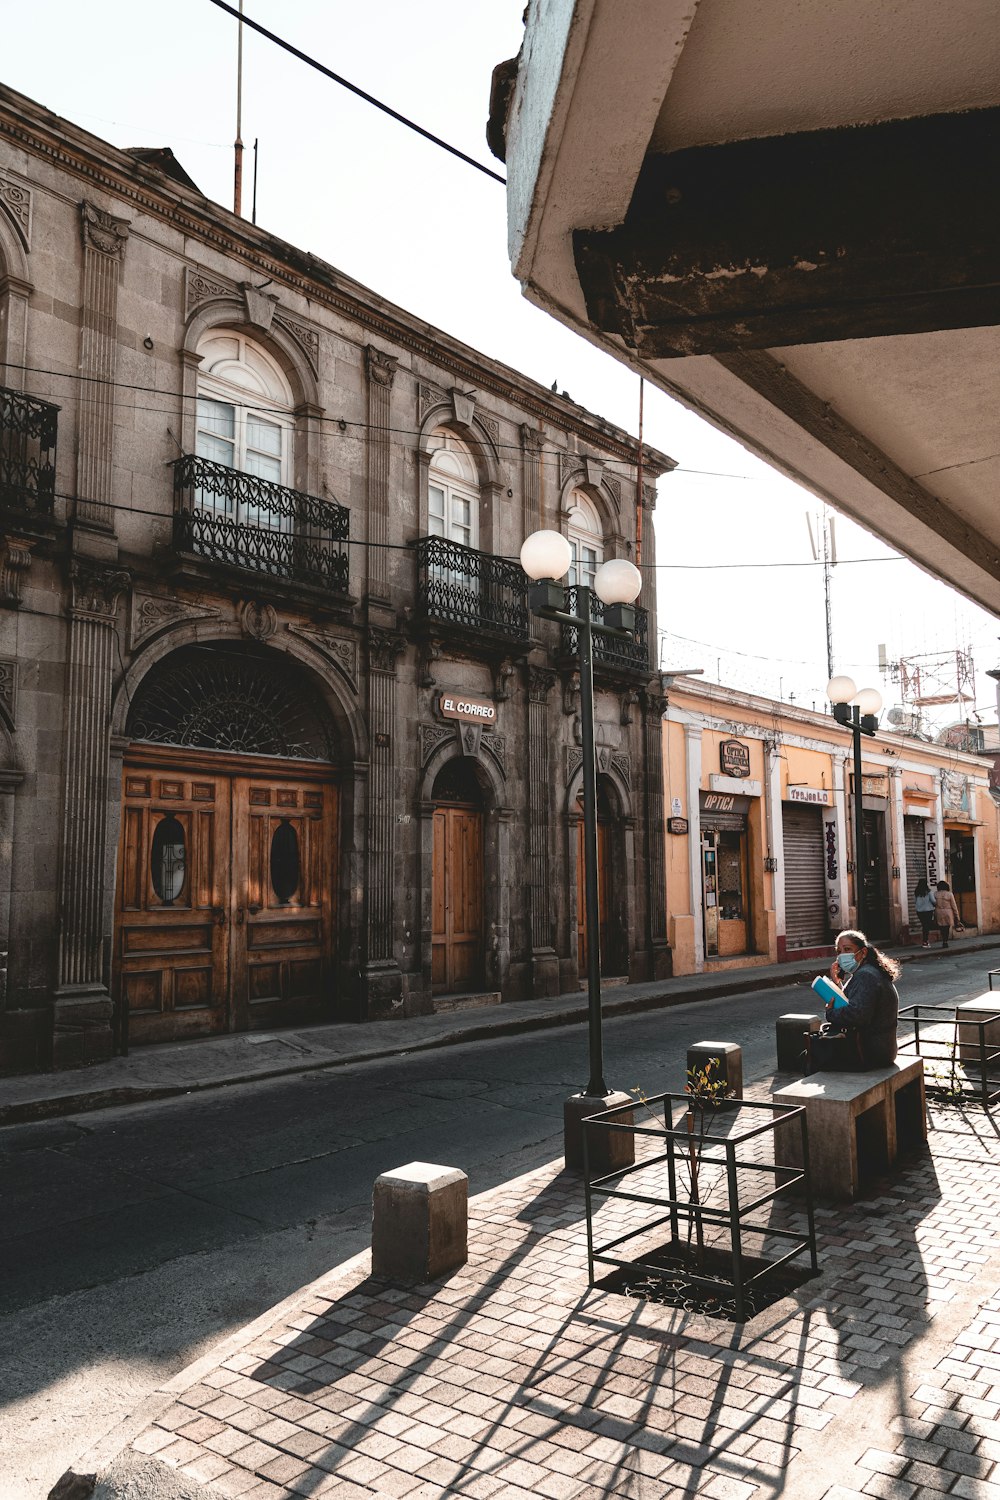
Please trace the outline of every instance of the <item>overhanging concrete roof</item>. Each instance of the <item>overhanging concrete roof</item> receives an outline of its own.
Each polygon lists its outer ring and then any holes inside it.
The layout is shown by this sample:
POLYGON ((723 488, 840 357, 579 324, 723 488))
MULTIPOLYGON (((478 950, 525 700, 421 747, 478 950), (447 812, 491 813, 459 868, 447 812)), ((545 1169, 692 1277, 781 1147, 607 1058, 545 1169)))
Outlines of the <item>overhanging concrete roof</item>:
POLYGON ((505 121, 505 138, 510 256, 526 295, 970 597, 1000 613, 1000 216, 1000 25, 995 0, 909 0, 906 5, 873 5, 867 0, 561 0, 532 0, 505 121))

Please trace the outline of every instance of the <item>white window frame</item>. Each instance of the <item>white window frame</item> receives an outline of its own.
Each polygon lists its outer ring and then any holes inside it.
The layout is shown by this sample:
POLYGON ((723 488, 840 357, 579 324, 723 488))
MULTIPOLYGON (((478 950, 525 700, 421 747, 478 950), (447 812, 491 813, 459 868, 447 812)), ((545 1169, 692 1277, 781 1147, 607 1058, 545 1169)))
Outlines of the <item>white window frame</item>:
POLYGON ((571 586, 593 586, 594 575, 604 560, 604 541, 603 530, 598 512, 592 501, 579 491, 574 491, 570 497, 567 513, 566 535, 572 550, 572 557, 568 577, 571 586))
MULTIPOLYGON (((195 422, 195 454, 216 462, 223 461, 206 449, 220 441, 232 446, 232 468, 289 488, 293 472, 294 422, 293 397, 281 371, 267 351, 241 333, 227 329, 215 329, 198 348, 210 355, 212 344, 225 340, 237 343, 238 355, 236 359, 219 357, 217 363, 227 367, 221 374, 211 369, 199 370, 195 422), (277 430, 280 439, 275 473, 259 472, 253 465, 256 454, 266 460, 275 457, 263 448, 255 448, 252 440, 255 417, 277 430), (233 412, 233 436, 223 436, 202 424, 202 401, 217 403, 233 412), (257 368, 247 360, 247 350, 253 351, 257 368), (203 445, 202 438, 211 439, 203 445)), ((262 526, 261 509, 243 501, 236 506, 224 496, 205 491, 198 495, 199 508, 212 510, 239 525, 262 526)), ((291 530, 292 517, 267 515, 267 529, 291 530)))
POLYGON ((430 435, 436 446, 431 453, 428 474, 428 535, 436 536, 479 551, 480 492, 476 476, 476 464, 469 447, 446 428, 438 428, 430 435), (441 515, 435 515, 433 491, 441 494, 441 515), (469 523, 467 527, 460 518, 461 507, 466 505, 468 509, 469 523), (441 464, 438 457, 443 453, 451 455, 453 462, 441 464), (466 474, 460 476, 450 471, 454 468, 465 468, 466 474))

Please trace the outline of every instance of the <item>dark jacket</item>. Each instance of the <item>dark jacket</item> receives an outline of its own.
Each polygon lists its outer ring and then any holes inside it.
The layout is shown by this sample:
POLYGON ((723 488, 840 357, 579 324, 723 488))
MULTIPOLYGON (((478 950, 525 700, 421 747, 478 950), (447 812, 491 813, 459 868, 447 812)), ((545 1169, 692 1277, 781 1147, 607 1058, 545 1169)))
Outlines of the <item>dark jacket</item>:
POLYGON ((872 957, 868 956, 843 985, 848 1005, 837 1010, 835 1020, 846 1028, 857 1032, 864 1066, 871 1068, 885 1066, 895 1061, 897 1051, 898 993, 893 983, 872 957))

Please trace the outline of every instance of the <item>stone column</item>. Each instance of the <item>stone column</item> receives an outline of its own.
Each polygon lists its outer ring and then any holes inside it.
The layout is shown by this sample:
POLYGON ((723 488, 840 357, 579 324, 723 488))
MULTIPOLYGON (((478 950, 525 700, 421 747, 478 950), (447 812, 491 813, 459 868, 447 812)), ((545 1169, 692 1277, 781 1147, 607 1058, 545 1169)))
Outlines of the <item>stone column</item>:
POLYGON ((893 855, 890 870, 890 930, 895 941, 908 941, 909 906, 908 897, 904 821, 902 772, 898 766, 889 767, 889 816, 891 820, 891 840, 893 855))
POLYGON ((128 234, 128 223, 85 201, 81 205, 83 260, 79 369, 84 382, 85 399, 80 402, 78 420, 77 474, 74 537, 75 549, 110 558, 115 555, 114 543, 100 537, 100 532, 113 537, 112 476, 118 335, 117 318, 118 291, 128 234), (83 546, 76 546, 82 529, 83 546))
POLYGON ((556 681, 555 673, 544 669, 528 667, 528 881, 532 952, 532 993, 537 996, 552 995, 560 993, 559 961, 554 947, 550 898, 550 826, 549 809, 554 790, 549 751, 548 697, 556 681))
POLYGON ((60 880, 60 919, 55 1017, 54 1061, 57 1068, 111 1054, 111 1008, 105 947, 110 928, 105 876, 107 855, 111 693, 116 651, 116 607, 119 596, 129 586, 129 574, 77 559, 71 565, 71 604, 65 710, 65 775, 60 880))
POLYGON ((542 431, 522 423, 521 430, 523 461, 523 472, 522 495, 523 536, 527 536, 544 525, 542 510, 541 467, 544 438, 542 431))
POLYGON ((402 977, 394 951, 394 897, 395 762, 394 749, 396 686, 396 661, 406 642, 395 632, 371 629, 368 636, 370 761, 366 853, 366 954, 365 971, 368 1018, 387 1013, 402 998, 402 977))
POLYGON ((702 765, 702 730, 700 725, 685 723, 686 796, 688 812, 688 871, 690 908, 694 923, 694 956, 695 972, 703 972, 705 957, 704 915, 702 901, 702 865, 700 807, 700 796, 702 765))
POLYGON ((391 391, 398 360, 373 346, 366 346, 366 369, 368 380, 367 434, 367 518, 368 530, 366 593, 374 599, 388 603, 390 595, 388 550, 386 545, 389 539, 390 417, 391 391))
POLYGON ((660 693, 646 693, 643 704, 646 797, 645 802, 645 826, 647 898, 649 916, 650 978, 658 979, 668 977, 671 971, 667 925, 666 863, 663 775, 664 757, 663 721, 668 705, 668 699, 660 693))

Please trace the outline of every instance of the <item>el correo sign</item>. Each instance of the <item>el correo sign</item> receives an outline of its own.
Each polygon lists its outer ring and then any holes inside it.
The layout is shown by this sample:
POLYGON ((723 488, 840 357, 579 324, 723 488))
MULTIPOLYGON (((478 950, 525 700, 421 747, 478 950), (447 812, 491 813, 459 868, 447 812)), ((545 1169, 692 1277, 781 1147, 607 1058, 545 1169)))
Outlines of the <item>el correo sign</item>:
POLYGON ((445 718, 486 725, 494 725, 497 718, 496 704, 487 699, 467 694, 449 693, 442 693, 438 700, 439 713, 445 718))

